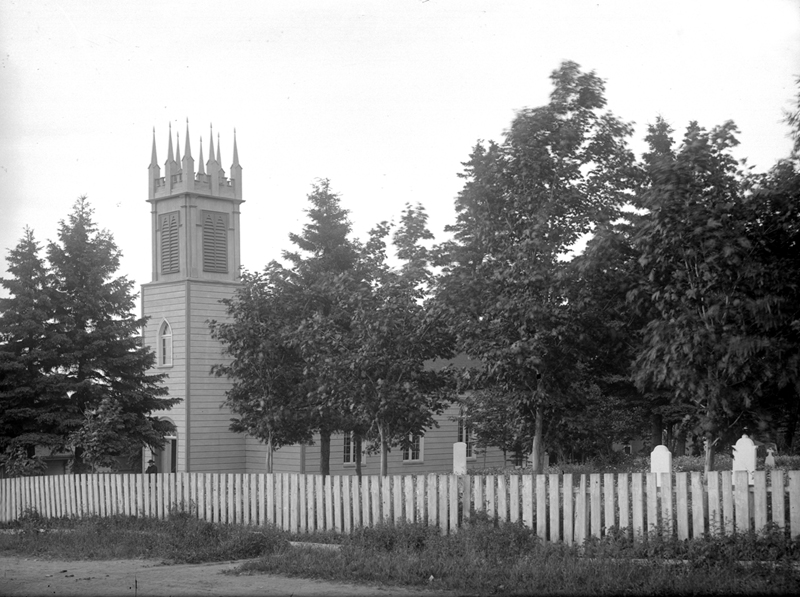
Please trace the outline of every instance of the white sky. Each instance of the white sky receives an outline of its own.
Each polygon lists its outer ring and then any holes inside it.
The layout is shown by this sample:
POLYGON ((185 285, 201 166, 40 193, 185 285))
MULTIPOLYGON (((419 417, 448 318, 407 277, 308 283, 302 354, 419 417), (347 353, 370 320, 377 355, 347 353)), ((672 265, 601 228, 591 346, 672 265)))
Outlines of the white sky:
POLYGON ((150 221, 146 182, 154 126, 161 169, 167 154, 168 125, 181 134, 181 154, 188 117, 193 155, 197 161, 201 134, 207 160, 209 123, 220 136, 223 167, 229 172, 234 127, 243 168, 242 253, 245 267, 258 270, 288 247, 288 233, 301 231, 308 193, 315 178, 328 177, 350 212, 356 235, 362 238, 378 220, 397 218, 407 201, 426 205, 437 240, 454 217, 453 201, 462 184, 457 176, 477 139, 499 139, 518 109, 546 104, 551 88, 548 76, 565 58, 606 79, 608 107, 623 119, 637 123, 633 149, 641 155, 645 127, 660 114, 681 134, 691 119, 709 128, 732 118, 741 129, 739 154, 764 171, 791 149, 782 112, 792 107, 800 68, 800 3, 794 0, 726 1, 503 1, 499 0, 277 1, 83 0, 1 0, 0 13, 0 276, 5 272, 5 256, 30 224, 42 246, 56 237, 58 221, 66 217, 78 195, 88 194, 100 226, 111 231, 124 254, 121 270, 139 285, 150 280, 150 221))

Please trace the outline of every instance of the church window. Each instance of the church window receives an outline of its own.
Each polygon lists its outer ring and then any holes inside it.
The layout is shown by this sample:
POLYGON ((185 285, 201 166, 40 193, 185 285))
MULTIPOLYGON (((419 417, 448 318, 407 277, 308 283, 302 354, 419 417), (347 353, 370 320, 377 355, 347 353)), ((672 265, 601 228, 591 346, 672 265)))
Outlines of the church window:
POLYGON ((409 438, 409 444, 403 448, 403 462, 423 462, 423 437, 421 436, 412 434, 409 438))
POLYGON ((180 271, 179 254, 178 213, 174 212, 161 215, 160 229, 161 245, 161 271, 163 274, 176 273, 180 271))
POLYGON ((217 212, 204 211, 203 214, 202 233, 203 251, 203 271, 207 272, 228 273, 227 245, 227 227, 226 214, 217 212))
POLYGON ((158 333, 158 364, 161 366, 171 366, 173 363, 173 339, 171 327, 167 321, 163 321, 158 333))

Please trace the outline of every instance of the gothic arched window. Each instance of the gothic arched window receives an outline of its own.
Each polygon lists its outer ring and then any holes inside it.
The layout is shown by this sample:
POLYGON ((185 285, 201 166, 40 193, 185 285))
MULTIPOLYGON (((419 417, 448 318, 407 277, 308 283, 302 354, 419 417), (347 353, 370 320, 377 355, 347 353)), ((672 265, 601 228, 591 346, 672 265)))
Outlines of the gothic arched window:
POLYGON ((227 222, 226 214, 218 212, 203 211, 202 232, 203 271, 207 272, 228 273, 227 245, 227 222))
POLYGON ((171 326, 165 319, 159 328, 158 339, 158 364, 161 366, 171 366, 173 363, 173 338, 171 326))

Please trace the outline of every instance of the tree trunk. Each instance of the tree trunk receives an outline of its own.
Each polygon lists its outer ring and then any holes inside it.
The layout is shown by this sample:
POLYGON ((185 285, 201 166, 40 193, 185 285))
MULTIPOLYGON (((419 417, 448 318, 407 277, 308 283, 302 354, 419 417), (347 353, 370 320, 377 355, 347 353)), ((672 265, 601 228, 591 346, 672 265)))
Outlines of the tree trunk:
POLYGON ((652 413, 650 418, 651 428, 651 449, 663 443, 662 437, 663 425, 662 414, 652 413))
POLYGON ((320 474, 324 477, 330 475, 330 452, 331 434, 329 430, 325 429, 320 431, 320 474))
POLYGON ((380 475, 383 477, 387 476, 388 472, 388 449, 387 442, 385 436, 385 432, 383 427, 379 425, 380 449, 380 475))
POLYGON ((712 434, 708 432, 705 437, 705 461, 704 470, 706 474, 712 471, 714 467, 715 450, 714 441, 712 434))
POLYGON ((795 394, 794 398, 791 402, 792 406, 789 411, 784 438, 785 446, 784 450, 788 453, 792 453, 792 446, 797 427, 798 419, 798 415, 800 415, 800 383, 795 384, 795 394))
POLYGON ((70 468, 72 474, 84 474, 90 472, 90 468, 84 460, 83 456, 84 450, 82 447, 76 447, 73 452, 73 456, 70 468))
POLYGON ((273 455, 274 451, 273 448, 273 438, 272 433, 269 433, 268 438, 267 444, 266 465, 266 472, 269 474, 273 473, 273 455))
POLYGON ((675 436, 675 449, 674 456, 684 456, 686 451, 686 439, 685 432, 681 431, 675 436))
POLYGON ((356 472, 357 477, 360 481, 362 477, 362 456, 361 452, 362 440, 360 436, 354 435, 354 441, 356 472))
POLYGON ((542 443, 543 421, 542 409, 540 405, 535 406, 535 428, 531 454, 532 473, 537 474, 541 471, 542 457, 542 443))

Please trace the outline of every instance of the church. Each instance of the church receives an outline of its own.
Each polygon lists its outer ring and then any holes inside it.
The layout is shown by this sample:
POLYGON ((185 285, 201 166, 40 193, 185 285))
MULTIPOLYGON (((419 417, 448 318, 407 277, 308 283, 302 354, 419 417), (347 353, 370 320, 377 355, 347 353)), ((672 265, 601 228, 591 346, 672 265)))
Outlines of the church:
MULTIPOLYGON (((244 202, 242 179, 235 130, 233 135, 232 162, 227 175, 223 168, 219 136, 215 146, 212 129, 205 163, 201 137, 195 164, 187 123, 182 156, 178 134, 174 146, 171 128, 163 170, 159 165, 154 130, 151 159, 148 171, 148 199, 151 215, 152 278, 141 287, 142 312, 148 320, 142 339, 156 354, 154 373, 168 374, 165 383, 171 395, 183 401, 167 412, 153 413, 176 424, 176 435, 168 438, 163 450, 152 454, 144 449, 143 462, 154 457, 160 472, 200 472, 251 473, 266 472, 266 446, 256 439, 229 430, 231 411, 222 406, 230 381, 211 375, 212 366, 224 361, 221 344, 211 337, 208 320, 226 320, 226 308, 220 301, 235 295, 241 263, 240 242, 241 209, 244 202)), ((474 450, 467 431, 458 419, 459 405, 451 405, 438 420, 439 427, 416 439, 410 450, 393 449, 389 456, 388 474, 410 474, 452 471, 453 442, 467 442, 468 468, 502 467, 505 457, 498 449, 474 450)), ((316 444, 288 446, 275 452, 273 459, 274 472, 318 473, 321 448, 316 444)), ((330 474, 355 474, 354 441, 341 433, 331 439, 330 474)), ((379 456, 363 456, 362 463, 363 474, 379 474, 379 456)))

